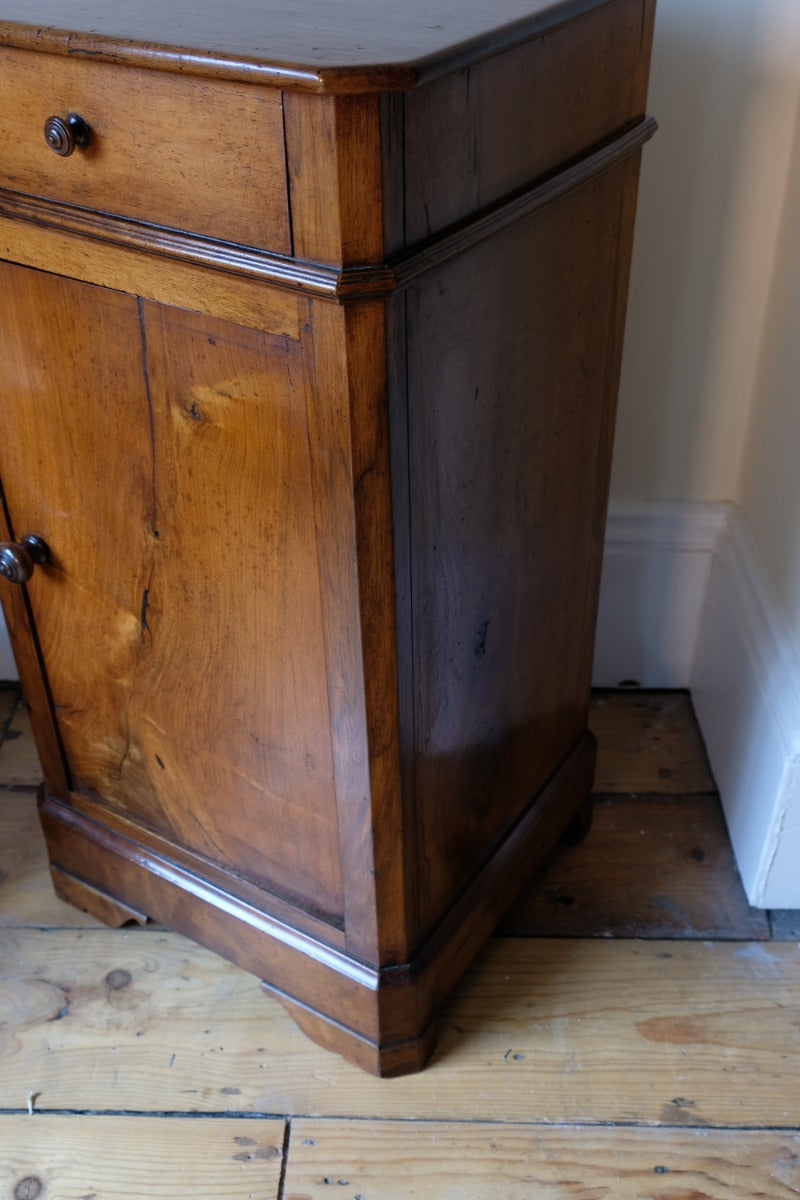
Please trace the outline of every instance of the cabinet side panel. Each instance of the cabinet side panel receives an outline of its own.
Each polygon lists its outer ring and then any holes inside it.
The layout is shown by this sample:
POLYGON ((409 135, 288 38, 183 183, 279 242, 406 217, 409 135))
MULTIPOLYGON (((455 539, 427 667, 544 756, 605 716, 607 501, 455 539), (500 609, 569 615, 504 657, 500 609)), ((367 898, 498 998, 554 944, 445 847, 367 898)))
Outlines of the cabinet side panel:
POLYGON ((654 0, 616 0, 530 42, 409 93, 405 102, 405 143, 406 243, 413 244, 516 191, 644 114, 654 11, 654 0))
POLYGON ((610 459, 609 427, 616 388, 614 368, 621 325, 617 296, 625 291, 630 216, 628 200, 636 182, 635 163, 627 162, 443 267, 408 292, 413 660, 416 717, 418 857, 421 932, 429 929, 498 844, 579 737, 586 722, 602 516, 610 459))

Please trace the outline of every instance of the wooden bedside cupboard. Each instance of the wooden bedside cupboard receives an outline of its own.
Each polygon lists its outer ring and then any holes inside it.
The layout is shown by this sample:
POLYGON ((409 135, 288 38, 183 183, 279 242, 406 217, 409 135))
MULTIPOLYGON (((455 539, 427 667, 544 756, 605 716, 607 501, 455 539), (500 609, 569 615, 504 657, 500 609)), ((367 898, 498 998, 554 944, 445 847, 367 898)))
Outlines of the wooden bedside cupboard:
POLYGON ((0 0, 0 478, 2 482, 2 599, 43 766, 40 810, 57 893, 112 924, 156 918, 257 974, 313 1039, 386 1076, 420 1069, 432 1048, 435 1011, 523 883, 585 806, 594 766, 586 713, 640 149, 655 128, 645 111, 653 0, 359 0, 137 2, 0 0))

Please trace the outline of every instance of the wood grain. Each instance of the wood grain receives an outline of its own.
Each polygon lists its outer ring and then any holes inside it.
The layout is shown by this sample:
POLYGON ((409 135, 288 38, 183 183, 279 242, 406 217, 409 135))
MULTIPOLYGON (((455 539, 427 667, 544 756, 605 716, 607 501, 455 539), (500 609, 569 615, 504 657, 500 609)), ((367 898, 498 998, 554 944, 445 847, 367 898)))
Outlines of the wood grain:
MULTIPOLYGON (((3 589, 13 631, 17 628, 16 612, 24 603, 37 617, 38 644, 58 675, 57 663, 77 651, 81 664, 89 646, 116 643, 108 690, 120 702, 120 684, 114 668, 124 675, 137 619, 126 620, 130 586, 142 596, 136 567, 128 578, 124 567, 141 560, 138 531, 145 524, 149 490, 146 424, 128 419, 131 412, 146 412, 140 353, 134 340, 138 322, 136 299, 3 263, 0 267, 0 304, 4 374, 4 437, 0 450, 0 474, 16 533, 38 532, 51 547, 52 565, 39 569, 24 591, 3 589), (110 478, 127 483, 124 504, 120 492, 115 506, 100 499, 110 478), (105 510, 103 526, 114 556, 104 553, 95 540, 98 502, 105 510), (95 330, 106 328, 115 352, 107 353, 95 330), (90 614, 86 594, 99 583, 99 595, 90 614), (82 621, 88 642, 75 636, 82 621), (117 416, 105 401, 113 396, 117 416)), ((58 738, 51 730, 50 692, 37 664, 18 660, 28 700, 32 707, 38 749, 50 789, 63 796, 67 786, 58 738)), ((30 658, 29 638, 18 637, 19 649, 30 658)))
POLYGON ((102 0, 82 0, 79 18, 66 0, 37 0, 32 9, 29 0, 4 0, 0 40, 11 45, 38 47, 54 54, 78 54, 162 69, 233 78, 256 79, 300 89, 338 91, 403 89, 536 35, 546 34, 561 23, 597 7, 602 0, 503 0, 487 9, 482 0, 412 0, 399 6, 390 0, 375 0, 367 7, 353 0, 322 6, 312 0, 294 0, 291 6, 272 0, 255 8, 246 0, 233 0, 224 7, 198 5, 191 0, 173 0, 167 7, 155 0, 111 8, 102 0))
POLYGON ((95 917, 104 924, 116 929, 131 924, 136 924, 143 928, 150 921, 148 915, 119 901, 70 874, 54 864, 51 868, 51 878, 56 895, 62 900, 95 917))
POLYGON ((383 380, 384 318, 382 304, 361 305, 351 313, 311 304, 307 309, 307 418, 313 465, 313 482, 331 720, 337 732, 333 746, 341 842, 348 944, 358 959, 383 965, 407 961, 414 942, 403 879, 410 874, 399 851, 404 833, 402 798, 399 792, 393 602, 391 523, 386 398, 383 380))
POLYGON ((159 254, 148 255, 140 250, 61 232, 54 228, 0 216, 0 256, 13 262, 137 295, 144 298, 226 319, 273 334, 297 338, 299 334, 297 300, 293 293, 221 271, 210 271, 195 264, 172 260, 159 254))
POLYGON ((686 1127, 793 1127, 800 1113, 800 1047, 797 1036, 800 954, 795 944, 498 940, 491 945, 444 1008, 437 1052, 424 1074, 380 1081, 309 1043, 276 1003, 263 999, 258 981, 176 935, 147 931, 45 931, 1 930, 4 1030, 0 1051, 0 1107, 20 1108, 27 1090, 38 1090, 40 1109, 124 1109, 133 1111, 264 1112, 303 1115, 571 1123, 639 1123, 686 1127))
POLYGON ((769 940, 770 926, 766 912, 749 906, 735 863, 720 803, 716 795, 682 796, 672 794, 648 796, 596 796, 591 832, 578 846, 561 846, 534 879, 503 925, 504 932, 520 936, 732 938, 744 940, 769 940))
POLYGON ((0 322, 10 437, 0 450, 9 525, 42 533, 54 558, 11 603, 47 774, 40 810, 58 891, 114 923, 153 915, 261 975, 311 1027, 310 1009, 325 1021, 325 1046, 365 1039, 375 1061, 419 1066, 435 1010, 523 881, 563 832, 589 791, 594 742, 586 727, 592 645, 639 153, 655 123, 643 119, 653 0, 497 0, 487 15, 473 0, 365 8, 340 0, 317 12, 234 0, 223 16, 204 3, 102 16, 91 1, 34 0, 36 13, 0 20, 2 83, 10 98, 0 125, 9 147, 1 206, 6 253, 56 273, 3 265, 0 322), (61 163, 37 136, 44 111, 79 111, 93 129, 89 145, 61 163), (226 301, 229 278, 306 290, 308 303, 260 305, 251 289, 226 301), (445 73, 455 78, 454 102, 435 85, 418 110, 389 95, 445 73), (402 288, 406 320, 386 312, 388 292, 402 288), (189 312, 144 297, 177 297, 185 284, 189 312), (274 317, 295 338, 248 327, 274 317), (203 301, 200 268, 216 279, 203 301), (46 739, 50 700, 58 734, 46 739))
POLYGON ((92 208, 286 253, 291 253, 286 178, 273 164, 283 162, 283 135, 280 92, 229 83, 211 87, 206 81, 118 67, 98 62, 0 49, 0 137, 7 148, 0 171, 2 186, 92 208), (89 146, 63 159, 51 152, 43 136, 44 121, 53 114, 64 116, 77 111, 92 128, 89 146), (252 155, 253 143, 259 144, 260 154, 252 155))
MULTIPOLYGON (((246 307, 248 295, 254 312, 292 311, 284 297, 269 295, 264 285, 321 297, 328 300, 351 299, 384 293, 394 283, 391 270, 382 264, 344 268, 298 260, 270 250, 228 242, 215 242, 200 234, 174 229, 110 213, 97 212, 60 201, 29 196, 0 188, 0 207, 4 234, 17 249, 16 261, 27 262, 22 238, 14 239, 12 222, 23 222, 38 228, 51 243, 69 244, 68 239, 76 239, 73 255, 90 245, 95 249, 98 261, 82 265, 73 272, 57 261, 50 265, 54 273, 84 277, 85 270, 100 270, 110 263, 122 269, 131 263, 130 250, 165 260, 165 289, 176 286, 182 278, 189 290, 198 272, 219 272, 224 278, 209 277, 210 294, 202 300, 195 287, 195 302, 185 305, 222 316, 234 307, 240 295, 246 307), (261 305, 253 300, 262 291, 261 305), (225 288, 235 293, 228 298, 225 288)), ((149 287, 157 287, 160 281, 153 274, 153 261, 145 259, 139 279, 149 287)), ((262 328, 266 316, 260 316, 254 324, 262 328)), ((137 290, 135 285, 129 285, 126 290, 137 290)))
POLYGON ((78 790, 101 795, 111 807, 247 876, 292 894, 325 913, 341 913, 336 814, 332 804, 330 754, 302 378, 296 343, 150 304, 139 310, 133 297, 6 265, 3 304, 5 361, 18 364, 8 386, 15 397, 0 458, 10 506, 21 528, 39 531, 51 547, 55 564, 29 584, 71 774, 78 790), (211 672, 217 681, 216 701, 199 714, 189 701, 211 672), (212 817, 203 796, 235 796, 235 804, 212 817), (246 655, 231 658, 229 646, 245 637, 246 655), (109 353, 94 335, 102 326, 111 338, 109 353), (306 811, 311 841, 297 837, 306 811), (69 454, 63 454, 62 430, 69 429, 69 454))
MULTIPOLYGON (((531 882, 502 925, 502 932, 516 936, 585 936, 713 938, 753 940, 798 940, 796 913, 769 913, 749 907, 735 865, 719 802, 715 796, 631 798, 623 795, 597 798, 592 831, 581 845, 559 847, 531 882)), ((0 924, 44 926, 95 924, 92 918, 55 900, 50 886, 45 846, 37 818, 34 794, 9 791, 0 800, 0 924)), ((20 774, 34 783, 40 773, 29 731, 0 747, 0 785, 18 777, 19 760, 30 761, 31 767, 20 774)))
POLYGON ((399 1054, 401 1043, 428 1042, 430 1018, 486 938, 529 871, 555 841, 565 821, 587 796, 594 762, 594 741, 588 733, 521 818, 512 835, 486 864, 418 955, 409 964, 377 970, 332 949, 331 926, 310 928, 311 939, 300 934, 297 911, 276 914, 274 898, 264 907, 261 892, 251 887, 249 896, 238 879, 220 872, 139 825, 131 827, 105 807, 76 795, 74 808, 43 796, 39 809, 52 862, 70 876, 91 886, 79 889, 82 904, 102 920, 110 906, 113 926, 120 924, 117 900, 137 913, 150 914, 260 976, 266 984, 307 1006, 302 1028, 313 1029, 313 1009, 323 1017, 324 1046, 332 1046, 332 1034, 341 1031, 339 1051, 349 1057, 354 1034, 370 1041, 371 1059, 358 1052, 358 1063, 375 1062, 397 1073, 402 1064, 422 1063, 419 1047, 412 1056, 399 1054), (100 892, 101 905, 92 901, 100 892))
MULTIPOLYGON (((43 774, 52 781, 54 788, 64 794, 69 786, 48 687, 42 672, 41 652, 34 624, 27 588, 3 587, 0 592, 4 617, 19 676, 27 681, 26 694, 34 712, 33 730, 43 774)), ((0 478, 0 539, 7 541, 15 539, 14 526, 8 510, 6 495, 0 478)))
POLYGON ((414 244, 523 188, 643 115, 646 101, 646 79, 654 5, 636 0, 625 0, 604 11, 589 12, 583 21, 556 29, 551 35, 509 50, 407 94, 404 98, 405 157, 404 168, 406 243, 414 244), (565 73, 580 82, 580 89, 566 97, 559 84, 565 73))
POLYGON ((286 92, 283 100, 288 178, 290 190, 294 252, 297 257, 329 263, 368 264, 383 261, 381 152, 379 102, 375 96, 324 98, 286 92))
MULTIPOLYGON (((743 943, 708 945, 507 941, 484 957, 447 1007, 445 1051, 423 1077, 377 1082, 306 1042, 277 1005, 261 1000, 257 981, 164 931, 53 930, 0 929, 0 1106, 20 1114, 0 1116, 0 1190, 12 1197, 21 1184, 62 1200, 95 1193, 99 1200, 133 1200, 145 1195, 276 1198, 283 1120, 203 1119, 202 1112, 293 1114, 283 1200, 328 1200, 333 1193, 375 1200, 461 1200, 466 1193, 487 1200, 582 1200, 606 1195, 632 1200, 788 1200, 800 1187, 797 1033, 800 974, 796 944, 777 947, 743 943), (98 1107, 162 1115, 101 1116, 98 1107), (51 1115, 54 1108, 91 1110, 93 1115, 51 1115), (191 1121, 167 1113, 197 1112, 191 1121), (31 1094, 35 1116, 25 1112, 31 1094)), ((82 917, 49 899, 44 860, 36 867, 28 845, 33 796, 4 793, 0 804, 0 925, 66 913, 73 927, 82 917)))
POLYGON ((382 1200, 456 1200, 478 1195, 482 1200, 591 1200, 612 1195, 615 1200, 763 1200, 789 1200, 797 1194, 800 1177, 800 1136, 790 1132, 616 1129, 592 1130, 576 1126, 553 1130, 528 1126, 469 1123, 457 1125, 434 1122, 361 1122, 300 1120, 293 1122, 284 1193, 286 1200, 328 1200, 331 1194, 382 1200))
POLYGON ((594 611, 602 536, 596 515, 603 510, 612 448, 606 438, 615 400, 607 368, 618 333, 615 315, 618 259, 625 260, 627 235, 620 215, 624 197, 636 189, 634 163, 628 160, 563 199, 472 249, 410 287, 407 296, 409 494, 415 739, 421 926, 428 929, 463 887, 482 856, 499 841, 579 735, 587 717, 594 611), (585 322, 580 314, 592 311, 604 318, 585 322), (514 290, 503 285, 512 276, 520 281, 514 290))
POLYGON ((132 1200, 161 1196, 176 1200, 238 1200, 256 1196, 261 1200, 277 1200, 283 1151, 284 1123, 278 1119, 253 1121, 113 1116, 52 1116, 0 1115, 0 1192, 17 1200, 32 1200, 36 1197, 59 1200, 90 1196, 99 1200, 132 1200))
POLYGON ((712 793, 716 790, 699 730, 693 716, 689 694, 685 692, 601 692, 595 694, 590 711, 590 725, 601 747, 595 781, 595 790, 601 793, 608 792, 689 794, 712 793))
MULTIPOLYGON (((35 794, 5 791, 0 794, 0 927, 99 927, 96 919, 57 899, 51 884, 45 843, 37 816, 35 794)), ((0 749, 0 781, 5 782, 7 765, 0 749)))
POLYGON ((106 777, 95 788, 136 814, 136 797, 157 797, 154 808, 142 814, 145 824, 252 880, 294 897, 319 912, 341 915, 341 890, 311 485, 311 471, 300 355, 296 344, 151 304, 144 309, 148 386, 153 418, 152 535, 146 550, 148 611, 129 709, 131 741, 122 788, 106 777), (209 677, 216 681, 210 694, 204 688, 209 677), (202 709, 189 699, 204 695, 202 709))
POLYGON ((771 935, 776 940, 796 941, 800 943, 800 913, 796 910, 774 910, 769 913, 771 935))

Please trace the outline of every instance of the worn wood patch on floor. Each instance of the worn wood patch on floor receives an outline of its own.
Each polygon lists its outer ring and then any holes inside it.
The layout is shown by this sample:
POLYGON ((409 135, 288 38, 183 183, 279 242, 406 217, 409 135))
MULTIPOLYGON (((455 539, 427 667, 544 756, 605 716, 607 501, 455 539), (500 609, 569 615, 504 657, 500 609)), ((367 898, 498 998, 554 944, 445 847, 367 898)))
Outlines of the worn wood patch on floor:
POLYGON ((172 1200, 242 1200, 246 1197, 274 1200, 278 1194, 283 1153, 284 1121, 276 1120, 199 1119, 116 1116, 34 1116, 0 1116, 0 1195, 19 1200, 141 1200, 162 1197, 172 1200))
POLYGON ((42 1110, 233 1111, 307 1115, 555 1122, 659 1123, 685 1126, 792 1125, 800 1121, 800 947, 790 943, 730 943, 496 939, 444 1007, 435 1059, 422 1075, 378 1081, 310 1043, 250 976, 176 935, 139 931, 63 931, 5 930, 0 932, 4 973, 0 980, 4 1025, 0 1054, 0 1108, 22 1109, 27 1091, 36 1090, 42 1110))
POLYGON ((597 692, 593 694, 590 715, 590 727, 598 740, 598 760, 594 786, 597 792, 693 794, 716 791, 688 693, 682 692, 597 692))
POLYGON ((776 940, 796 941, 800 942, 800 910, 772 910, 769 915, 772 937, 776 940))
POLYGON ((596 796, 593 826, 581 845, 559 847, 512 909, 501 930, 519 936, 540 936, 769 939, 772 933, 766 912, 749 907, 734 860, 719 800, 715 795, 683 796, 633 796, 596 796))
POLYGON ((553 1130, 519 1125, 325 1121, 294 1121, 284 1190, 285 1200, 460 1200, 470 1196, 486 1200, 592 1200, 602 1197, 625 1200, 790 1200, 800 1189, 800 1136, 793 1133, 563 1128, 553 1130))

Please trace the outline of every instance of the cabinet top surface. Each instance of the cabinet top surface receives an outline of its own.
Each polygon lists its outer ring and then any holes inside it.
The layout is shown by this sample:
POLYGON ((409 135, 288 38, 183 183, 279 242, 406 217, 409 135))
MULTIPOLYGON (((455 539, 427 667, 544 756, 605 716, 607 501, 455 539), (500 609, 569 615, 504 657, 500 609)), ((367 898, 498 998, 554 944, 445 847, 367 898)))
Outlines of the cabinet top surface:
POLYGON ((223 0, 119 0, 0 0, 0 44, 168 70, 230 78, 245 78, 316 91, 345 92, 405 90, 423 81, 469 64, 609 2, 605 0, 223 0))

